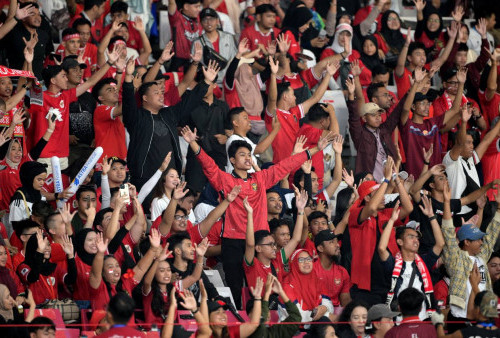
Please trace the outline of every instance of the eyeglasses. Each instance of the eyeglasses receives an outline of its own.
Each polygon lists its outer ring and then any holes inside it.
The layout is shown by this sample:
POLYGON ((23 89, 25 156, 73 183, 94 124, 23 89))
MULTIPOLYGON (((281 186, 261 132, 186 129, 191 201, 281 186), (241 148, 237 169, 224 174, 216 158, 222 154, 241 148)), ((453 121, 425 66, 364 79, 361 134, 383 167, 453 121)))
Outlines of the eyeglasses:
POLYGON ((302 258, 298 258, 298 262, 301 263, 307 263, 312 262, 313 259, 310 257, 300 257, 302 258))
POLYGON ((272 248, 276 248, 277 246, 276 242, 273 242, 269 243, 263 243, 258 245, 266 246, 270 246, 272 248))
POLYGON ((388 22, 393 21, 398 21, 400 20, 396 17, 389 17, 387 20, 388 22))
POLYGON ((174 218, 175 220, 180 221, 184 220, 185 221, 189 219, 189 217, 187 216, 175 215, 174 218))
POLYGON ((438 23, 441 21, 438 19, 428 19, 428 22, 431 23, 438 23))

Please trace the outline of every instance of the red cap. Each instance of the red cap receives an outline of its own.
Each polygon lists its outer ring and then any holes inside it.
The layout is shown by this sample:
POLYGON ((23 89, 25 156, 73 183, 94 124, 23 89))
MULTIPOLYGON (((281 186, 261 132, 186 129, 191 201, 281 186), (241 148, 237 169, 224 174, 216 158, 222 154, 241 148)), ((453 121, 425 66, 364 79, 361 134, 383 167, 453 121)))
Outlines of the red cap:
POLYGON ((378 182, 372 181, 365 181, 359 186, 358 191, 359 197, 359 201, 361 201, 368 195, 379 188, 380 186, 381 185, 376 183, 378 182))

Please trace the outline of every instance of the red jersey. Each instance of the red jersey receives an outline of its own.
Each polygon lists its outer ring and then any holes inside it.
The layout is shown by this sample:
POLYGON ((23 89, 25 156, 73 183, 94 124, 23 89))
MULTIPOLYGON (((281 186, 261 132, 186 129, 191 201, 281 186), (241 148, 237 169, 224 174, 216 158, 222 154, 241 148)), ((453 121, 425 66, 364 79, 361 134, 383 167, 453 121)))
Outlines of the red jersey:
POLYGON ((196 19, 192 19, 184 15, 178 10, 172 15, 169 14, 169 18, 172 31, 172 33, 176 35, 172 38, 175 42, 174 48, 176 57, 184 59, 189 59, 192 43, 202 35, 203 29, 201 25, 198 16, 196 19))
POLYGON ((404 148, 405 154, 407 154, 406 163, 406 170, 409 174, 413 174, 415 178, 420 176, 424 163, 422 148, 428 149, 433 143, 434 151, 432 157, 431 156, 429 167, 431 167, 442 162, 441 154, 442 150, 440 129, 444 128, 444 122, 443 124, 445 114, 425 120, 420 124, 415 123, 409 118, 404 126, 399 126, 400 133, 404 148), (408 154, 412 154, 412 156, 408 156, 408 154))
MULTIPOLYGON (((265 285, 268 274, 270 273, 274 275, 271 265, 266 266, 260 261, 255 257, 254 258, 250 265, 244 257, 243 262, 243 266, 245 273, 247 283, 249 288, 254 288, 256 284, 257 277, 261 277, 265 285)), ((283 274, 281 269, 277 266, 274 259, 271 263, 273 266, 279 281, 282 282, 283 280, 283 274)), ((262 295, 264 295, 265 289, 262 290, 262 295)))
POLYGON ((319 259, 313 263, 313 267, 319 280, 319 284, 321 287, 321 294, 329 297, 332 302, 334 306, 340 306, 340 302, 339 297, 341 293, 349 293, 351 285, 349 274, 345 268, 337 264, 333 264, 329 270, 324 269, 319 259))
POLYGON ((107 9, 100 17, 92 22, 89 18, 84 11, 82 11, 78 14, 74 16, 71 20, 69 24, 69 27, 73 27, 72 26, 75 20, 81 17, 91 21, 92 26, 91 27, 91 33, 93 38, 98 42, 100 42, 104 36, 103 29, 104 26, 103 21, 109 11, 110 5, 109 6, 110 1, 106 1, 106 5, 107 9))
POLYGON ((58 264, 55 270, 52 274, 45 276, 40 273, 38 280, 33 283, 29 283, 27 279, 28 276, 31 271, 31 267, 26 264, 22 263, 17 267, 17 272, 22 282, 29 287, 33 294, 34 299, 36 304, 41 304, 47 300, 58 299, 58 286, 64 284, 64 278, 67 273, 66 264, 58 264))
MULTIPOLYGON (((372 81, 372 74, 370 70, 363 63, 360 58, 359 52, 354 49, 348 57, 349 62, 353 63, 352 62, 358 59, 361 70, 360 78, 360 82, 363 87, 366 87, 370 85, 372 81)), ((325 48, 321 54, 320 59, 321 60, 327 57, 332 56, 336 54, 331 48, 325 48)), ((334 75, 334 79, 337 80, 341 72, 337 71, 334 75)))
POLYGON ((291 156, 269 168, 255 173, 249 173, 245 180, 221 170, 210 156, 208 156, 202 148, 197 158, 203 169, 205 175, 214 189, 225 194, 229 193, 235 185, 241 185, 242 187, 240 194, 227 208, 224 222, 223 237, 228 238, 241 239, 245 239, 247 219, 247 213, 243 205, 243 198, 247 197, 250 205, 259 212, 254 214, 254 230, 269 230, 269 226, 267 220, 267 207, 266 190, 272 187, 288 173, 297 168, 308 158, 305 152, 291 156))
POLYGON ((19 252, 15 255, 12 258, 13 271, 17 271, 19 265, 24 262, 25 259, 24 250, 19 250, 19 252))
MULTIPOLYGON (((14 114, 18 109, 23 107, 24 102, 22 99, 16 106, 7 112, 2 117, 0 120, 0 129, 3 128, 8 128, 12 122, 14 114)), ((24 140, 25 135, 25 131, 23 123, 20 123, 15 126, 13 134, 13 137, 20 138, 24 140)), ((20 143, 23 145, 23 153, 25 156, 26 152, 23 142, 20 143)))
POLYGON ((130 232, 129 231, 125 237, 124 237, 122 242, 123 246, 121 244, 120 246, 114 254, 115 259, 117 260, 120 266, 124 263, 125 259, 125 254, 124 250, 125 248, 127 254, 135 261, 135 260, 134 256, 132 252, 136 244, 132 238, 130 234, 130 232))
POLYGON ((259 28, 256 22, 255 24, 245 28, 241 33, 240 41, 244 38, 248 38, 248 46, 250 50, 254 50, 258 48, 260 43, 261 44, 267 47, 267 46, 270 41, 276 40, 279 34, 279 30, 274 27, 266 34, 262 33, 259 28))
MULTIPOLYGON (((301 104, 292 108, 288 111, 276 109, 276 115, 281 125, 281 128, 276 137, 272 143, 273 155, 273 164, 291 156, 299 130, 299 120, 305 116, 305 114, 302 103, 301 104)), ((266 128, 270 134, 272 130, 272 123, 273 117, 266 108, 265 120, 266 128)))
MULTIPOLYGON (((294 73, 290 76, 285 75, 276 78, 277 84, 284 82, 289 82, 291 87, 295 90, 303 87, 307 85, 310 89, 316 86, 322 78, 322 76, 318 77, 313 73, 313 68, 308 68, 308 69, 301 71, 300 74, 294 73)), ((266 92, 269 93, 269 79, 266 83, 266 92)))
POLYGON ((431 49, 432 48, 436 50, 436 55, 439 55, 441 50, 445 47, 446 43, 446 40, 444 32, 441 32, 436 39, 430 39, 427 35, 425 31, 423 31, 420 37, 418 37, 415 41, 423 43, 427 49, 431 49))
MULTIPOLYGON (((84 58, 84 62, 87 66, 87 68, 83 69, 83 79, 87 79, 90 78, 97 68, 97 46, 89 41, 84 47, 84 52, 83 56, 84 58)), ((64 60, 66 54, 64 45, 60 44, 57 49, 55 53, 60 54, 64 60)), ((51 60, 50 64, 55 65, 55 63, 51 60)), ((81 52, 81 47, 80 50, 81 52)))
MULTIPOLYGON (((93 310, 105 310, 109 302, 110 298, 111 297, 117 294, 116 285, 110 285, 110 289, 109 292, 103 279, 101 279, 101 283, 97 289, 95 289, 90 285, 90 298, 93 310)), ((122 290, 128 293, 129 296, 132 296, 132 292, 135 287, 140 283, 133 278, 125 278, 123 275, 121 278, 122 286, 122 290)))
POLYGON ((314 260, 317 260, 319 256, 318 256, 315 244, 314 243, 310 238, 306 238, 306 239, 303 245, 300 248, 300 244, 297 248, 297 249, 302 248, 300 249, 305 249, 311 256, 314 260))
MULTIPOLYGON (((138 52, 142 49, 144 48, 140 33, 135 27, 133 21, 128 20, 126 23, 128 28, 129 37, 127 41, 126 42, 127 47, 137 50, 138 52)), ((111 27, 111 24, 104 27, 104 30, 103 35, 105 36, 108 32, 111 27)))
POLYGON ((30 131, 32 142, 37 142, 45 133, 48 126, 47 115, 51 108, 56 109, 60 113, 62 121, 57 120, 54 131, 51 138, 40 155, 41 158, 49 158, 53 156, 62 157, 67 157, 69 154, 69 104, 77 100, 76 91, 76 87, 54 94, 44 90, 43 95, 43 107, 32 104, 30 110, 32 121, 30 131))
POLYGON ((33 161, 29 153, 23 157, 17 167, 18 168, 11 168, 5 159, 0 162, 0 166, 5 166, 4 170, 0 170, 0 190, 2 193, 3 198, 0 201, 0 210, 5 210, 9 213, 9 208, 10 200, 18 188, 22 186, 19 175, 19 170, 22 164, 28 161, 33 161))
POLYGON ((75 260, 77 271, 77 275, 76 284, 74 285, 73 298, 75 300, 90 300, 90 285, 89 281, 90 273, 92 267, 83 262, 76 254, 75 256, 75 260))
POLYGON ((276 253, 276 257, 273 261, 273 264, 276 268, 276 270, 280 270, 282 273, 282 277, 283 279, 289 274, 290 270, 289 259, 286 255, 283 247, 282 249, 277 251, 276 253))
MULTIPOLYGON (((199 225, 200 224, 197 224, 193 225, 188 219, 186 222, 186 231, 190 236, 191 240, 193 244, 200 244, 204 237, 201 235, 201 231, 199 225)), ((159 227, 161 222, 162 216, 158 216, 156 220, 152 223, 152 228, 158 230, 159 232, 159 227)), ((170 233, 164 235, 160 233, 163 245, 165 245, 167 240, 172 236, 172 232, 168 232, 170 233)))
MULTIPOLYGON (((383 231, 383 226, 387 223, 391 216, 393 209, 387 208, 379 211, 377 217, 370 217, 360 224, 358 222, 359 216, 364 206, 359 205, 359 200, 352 207, 348 222, 352 252, 351 277, 352 283, 357 285, 359 289, 371 291, 371 262, 375 250, 377 239, 377 227, 379 232, 383 231)), ((388 246, 388 248, 394 256, 399 250, 396 243, 395 235, 391 235, 388 246)), ((402 225, 399 219, 394 226, 402 225)))
POLYGON ((95 110, 94 115, 95 145, 103 148, 103 156, 106 156, 110 157, 115 156, 122 159, 127 157, 127 149, 125 137, 125 128, 119 116, 114 118, 113 114, 115 107, 104 105, 98 105, 95 110))
MULTIPOLYGON (((308 148, 310 149, 316 146, 324 130, 314 127, 308 123, 304 123, 300 129, 297 135, 303 135, 307 137, 307 141, 303 148, 308 148)), ((317 189, 321 190, 323 186, 324 168, 323 151, 319 151, 312 156, 312 164, 318 177, 319 188, 317 189)), ((293 174, 289 176, 293 176, 293 174)))
POLYGON ((111 327, 110 329, 99 335, 95 336, 95 338, 144 338, 148 337, 145 332, 139 331, 133 328, 134 327, 122 326, 118 326, 116 327, 111 327))

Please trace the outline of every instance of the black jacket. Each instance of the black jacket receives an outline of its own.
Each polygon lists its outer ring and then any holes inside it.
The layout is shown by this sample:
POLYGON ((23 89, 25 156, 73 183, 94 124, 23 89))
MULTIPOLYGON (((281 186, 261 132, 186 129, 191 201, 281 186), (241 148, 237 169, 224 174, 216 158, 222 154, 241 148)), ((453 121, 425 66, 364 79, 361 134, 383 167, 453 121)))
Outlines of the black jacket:
MULTIPOLYGON (((154 122, 151 112, 141 107, 137 107, 133 85, 131 82, 124 82, 123 87, 123 107, 122 111, 123 117, 123 122, 127 130, 130 135, 130 139, 127 158, 127 164, 131 173, 132 179, 136 182, 139 180, 145 182, 143 179, 150 179, 144 175, 151 176, 158 169, 161 164, 146 163, 147 155, 153 138, 154 122)), ((182 116, 195 109, 201 102, 208 89, 208 85, 202 80, 193 90, 185 92, 180 102, 176 106, 162 108, 159 112, 160 117, 174 137, 174 152, 172 158, 178 171, 181 172, 182 166, 181 154, 178 137, 175 137, 178 133, 177 128, 182 116)))

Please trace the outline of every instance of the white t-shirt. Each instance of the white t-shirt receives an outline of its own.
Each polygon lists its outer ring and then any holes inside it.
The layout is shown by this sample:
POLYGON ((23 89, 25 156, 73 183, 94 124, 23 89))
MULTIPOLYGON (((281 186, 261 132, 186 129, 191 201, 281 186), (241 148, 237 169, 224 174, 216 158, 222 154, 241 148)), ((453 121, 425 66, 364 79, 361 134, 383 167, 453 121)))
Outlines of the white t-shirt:
MULTIPOLYGON (((465 170, 478 186, 481 186, 478 174, 475 166, 480 160, 477 153, 474 150, 472 156, 466 160, 461 156, 455 161, 451 158, 450 151, 448 151, 443 159, 443 163, 446 167, 446 171, 451 190, 451 199, 460 199, 466 188, 467 182, 465 170)), ((470 212, 471 210, 468 206, 464 205, 459 213, 462 214, 470 212)))
MULTIPOLYGON (((476 263, 481 277, 481 280, 479 284, 479 290, 482 291, 486 290, 486 274, 488 271, 485 264, 481 258, 474 256, 469 256, 472 263, 476 263)), ((467 290, 465 298, 466 302, 466 308, 462 309, 454 305, 450 305, 452 315, 458 318, 467 318, 467 303, 469 299, 472 288, 469 279, 467 275, 467 290)))
MULTIPOLYGON (((234 134, 230 136, 226 142, 226 152, 228 151, 229 147, 233 141, 237 140, 241 140, 245 141, 251 145, 252 149, 252 160, 256 163, 257 163, 257 159, 254 154, 254 149, 255 151, 256 146, 249 138, 240 136, 235 134, 234 134)), ((227 160, 226 172, 231 174, 234 169, 233 166, 230 161, 228 155, 227 160)), ((250 173, 255 172, 254 168, 252 167, 248 172, 250 173)))
MULTIPOLYGON (((419 276, 417 271, 412 285, 410 286, 409 284, 413 270, 413 262, 409 262, 405 261, 405 268, 401 276, 403 278, 402 283, 398 291, 398 296, 404 290, 410 287, 412 287, 420 291, 421 291, 422 287, 422 282, 419 276)), ((422 308, 419 314, 419 317, 422 321, 428 318, 426 311, 426 303, 424 299, 422 306, 422 308)))
POLYGON ((157 219, 158 217, 162 215, 163 211, 167 208, 170 201, 170 200, 165 194, 160 198, 154 198, 151 204, 151 209, 150 207, 151 215, 151 220, 153 221, 157 219))

